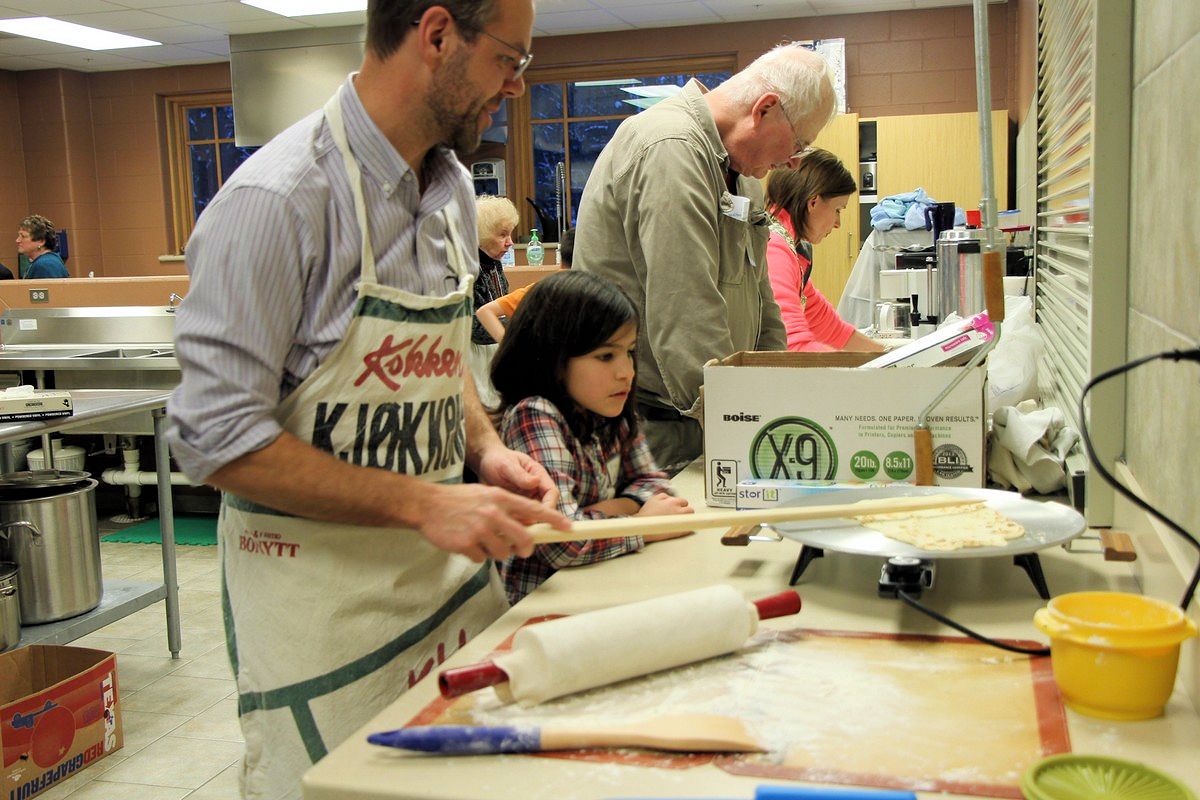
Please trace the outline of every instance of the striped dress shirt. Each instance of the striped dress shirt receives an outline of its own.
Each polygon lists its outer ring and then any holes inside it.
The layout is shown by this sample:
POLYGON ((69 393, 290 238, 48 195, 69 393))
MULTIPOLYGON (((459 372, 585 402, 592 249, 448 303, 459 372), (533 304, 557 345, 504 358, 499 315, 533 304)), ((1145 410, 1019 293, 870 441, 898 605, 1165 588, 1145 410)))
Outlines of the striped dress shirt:
MULTIPOLYGON (((274 441, 283 431, 275 415, 279 405, 334 349, 349 328, 360 271, 361 238, 346 170, 322 112, 315 112, 274 138, 233 174, 199 218, 185 251, 191 286, 176 320, 176 353, 182 368, 182 381, 168 403, 170 444, 184 472, 201 481, 223 466, 274 441)), ((475 200, 469 174, 449 149, 433 148, 423 165, 426 187, 422 193, 415 173, 371 120, 348 78, 340 100, 350 146, 360 166, 379 283, 417 293, 441 296, 457 288, 457 281, 448 265, 446 222, 441 213, 446 207, 457 212, 456 230, 466 268, 477 270, 475 200)))

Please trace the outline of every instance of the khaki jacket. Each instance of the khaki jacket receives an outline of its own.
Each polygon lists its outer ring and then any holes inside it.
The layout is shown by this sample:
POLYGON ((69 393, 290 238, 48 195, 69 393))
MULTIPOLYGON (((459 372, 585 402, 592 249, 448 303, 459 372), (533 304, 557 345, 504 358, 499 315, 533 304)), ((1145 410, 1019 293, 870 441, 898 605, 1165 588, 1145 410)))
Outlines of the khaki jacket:
POLYGON ((642 319, 638 340, 638 395, 641 400, 696 416, 704 363, 743 350, 785 350, 786 334, 766 270, 765 251, 769 233, 763 210, 763 191, 759 180, 738 176, 737 194, 750 198, 750 223, 722 214, 722 196, 728 194, 725 178, 729 160, 703 96, 703 86, 693 79, 678 96, 624 121, 599 157, 584 190, 578 216, 574 267, 612 279, 635 301, 642 319))

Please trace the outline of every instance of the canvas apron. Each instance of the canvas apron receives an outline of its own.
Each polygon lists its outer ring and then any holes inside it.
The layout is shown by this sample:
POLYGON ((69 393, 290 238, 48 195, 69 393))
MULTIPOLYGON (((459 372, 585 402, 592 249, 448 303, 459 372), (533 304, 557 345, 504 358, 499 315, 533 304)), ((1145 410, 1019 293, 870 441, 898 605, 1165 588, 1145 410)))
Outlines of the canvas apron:
MULTIPOLYGON (((226 635, 239 694, 239 717, 246 745, 242 779, 244 796, 258 800, 299 797, 302 773, 507 609, 498 575, 490 562, 478 564, 435 548, 414 530, 380 529, 290 517, 226 493, 219 522, 226 635)), ((377 284, 359 171, 346 139, 337 93, 324 110, 348 172, 363 242, 358 297, 346 336, 316 370, 281 405, 276 414, 285 430, 349 462, 414 475, 435 483, 458 483, 461 479, 465 443, 463 383, 471 331, 472 279, 449 217, 447 251, 459 288, 444 297, 428 297, 377 284)))

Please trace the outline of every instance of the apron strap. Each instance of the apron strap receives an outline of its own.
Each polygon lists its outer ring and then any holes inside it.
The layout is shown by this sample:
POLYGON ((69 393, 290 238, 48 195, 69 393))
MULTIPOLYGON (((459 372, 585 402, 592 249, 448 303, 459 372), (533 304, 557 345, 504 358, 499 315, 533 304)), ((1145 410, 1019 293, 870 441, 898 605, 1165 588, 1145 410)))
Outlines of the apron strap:
POLYGON ((361 280, 370 283, 376 283, 376 267, 370 236, 366 206, 362 190, 362 182, 361 171, 349 145, 341 109, 341 97, 344 85, 328 99, 324 107, 324 114, 329 123, 332 136, 342 156, 354 202, 357 221, 361 232, 361 280))

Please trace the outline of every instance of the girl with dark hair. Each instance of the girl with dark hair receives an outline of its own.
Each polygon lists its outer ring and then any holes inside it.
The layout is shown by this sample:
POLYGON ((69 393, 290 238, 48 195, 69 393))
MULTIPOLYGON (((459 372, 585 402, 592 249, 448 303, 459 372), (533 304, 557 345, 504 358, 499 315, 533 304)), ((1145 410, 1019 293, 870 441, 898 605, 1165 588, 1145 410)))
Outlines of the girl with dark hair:
MULTIPOLYGON (((508 448, 526 453, 545 467, 559 491, 559 510, 570 519, 592 519, 618 516, 692 513, 688 501, 674 496, 666 474, 658 470, 637 425, 633 392, 636 377, 634 351, 639 316, 630 299, 610 281, 589 273, 563 271, 536 282, 517 309, 492 365, 492 381, 501 398, 498 431, 508 448)), ((678 537, 681 533, 539 545, 528 559, 513 557, 499 564, 510 603, 515 603, 561 568, 585 564, 641 550, 647 542, 678 537)))
POLYGON ((840 350, 881 352, 884 348, 859 332, 837 314, 836 310, 810 280, 812 268, 812 245, 821 242, 840 225, 840 214, 857 187, 851 174, 835 155, 825 150, 815 148, 807 150, 794 170, 773 170, 767 177, 766 199, 771 231, 766 253, 769 277, 787 333, 788 349, 794 351, 817 351, 840 350))

